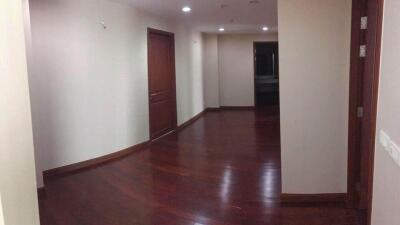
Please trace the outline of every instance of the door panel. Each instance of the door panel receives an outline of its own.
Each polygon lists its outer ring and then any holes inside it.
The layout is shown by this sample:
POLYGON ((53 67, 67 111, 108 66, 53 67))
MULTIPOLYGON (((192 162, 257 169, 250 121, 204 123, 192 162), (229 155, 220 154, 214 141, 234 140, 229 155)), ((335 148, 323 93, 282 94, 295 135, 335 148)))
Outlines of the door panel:
POLYGON ((350 94, 349 133, 348 184, 349 206, 359 210, 361 219, 361 224, 371 224, 374 164, 377 108, 379 79, 382 29, 384 2, 383 0, 353 0, 352 38, 351 53, 350 94), (360 45, 366 45, 367 49, 366 57, 360 57, 359 53, 360 45), (361 29, 361 22, 360 17, 367 16, 368 25, 366 29, 361 29))
POLYGON ((175 78, 174 44, 174 38, 173 34, 157 30, 149 29, 148 32, 148 58, 149 92, 149 103, 150 125, 150 135, 151 139, 157 138, 175 129, 176 127, 176 101, 175 78))
POLYGON ((150 110, 152 111, 152 115, 150 119, 152 138, 156 138, 163 135, 164 134, 169 132, 174 129, 174 120, 170 119, 174 117, 174 112, 172 109, 173 105, 171 101, 167 100, 165 101, 161 101, 153 103, 150 106, 150 110))

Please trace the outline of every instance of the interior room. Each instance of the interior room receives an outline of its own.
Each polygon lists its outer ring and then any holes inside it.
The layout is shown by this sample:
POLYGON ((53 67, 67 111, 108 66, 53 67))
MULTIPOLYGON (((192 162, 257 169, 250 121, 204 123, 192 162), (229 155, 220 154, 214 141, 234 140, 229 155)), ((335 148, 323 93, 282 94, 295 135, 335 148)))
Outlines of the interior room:
POLYGON ((279 47, 278 42, 254 42, 254 57, 255 63, 254 67, 255 77, 255 106, 258 107, 270 106, 272 105, 279 106, 279 47))
POLYGON ((0 225, 156 225, 160 224, 183 225, 387 225, 400 224, 400 218, 396 212, 400 205, 398 172, 400 163, 400 135, 396 129, 399 92, 394 88, 400 81, 397 76, 400 17, 397 13, 400 3, 395 0, 255 0, 14 0, 0 2, 0 225))

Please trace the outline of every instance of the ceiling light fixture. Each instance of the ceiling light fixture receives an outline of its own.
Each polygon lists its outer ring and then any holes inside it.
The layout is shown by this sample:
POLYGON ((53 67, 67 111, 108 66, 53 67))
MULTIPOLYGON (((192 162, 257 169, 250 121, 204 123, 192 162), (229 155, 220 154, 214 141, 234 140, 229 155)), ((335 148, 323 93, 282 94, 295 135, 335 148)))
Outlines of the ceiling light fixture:
POLYGON ((222 27, 221 26, 218 30, 221 32, 225 31, 226 30, 222 27))
POLYGON ((263 31, 268 31, 269 29, 269 28, 265 26, 263 27, 262 28, 263 31))
POLYGON ((184 6, 182 9, 183 12, 187 13, 191 11, 191 8, 188 6, 184 6))

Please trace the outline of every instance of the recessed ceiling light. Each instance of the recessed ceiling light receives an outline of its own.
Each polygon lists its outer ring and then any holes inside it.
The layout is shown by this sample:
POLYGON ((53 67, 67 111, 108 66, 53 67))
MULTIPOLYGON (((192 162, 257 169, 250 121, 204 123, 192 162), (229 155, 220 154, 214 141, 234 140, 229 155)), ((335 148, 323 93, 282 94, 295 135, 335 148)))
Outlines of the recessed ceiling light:
POLYGON ((268 31, 269 29, 269 28, 265 26, 263 27, 262 28, 263 31, 268 31))
POLYGON ((191 8, 188 6, 184 6, 182 9, 183 12, 187 13, 191 11, 191 8))
POLYGON ((225 31, 226 30, 222 27, 221 26, 218 30, 221 32, 225 31))

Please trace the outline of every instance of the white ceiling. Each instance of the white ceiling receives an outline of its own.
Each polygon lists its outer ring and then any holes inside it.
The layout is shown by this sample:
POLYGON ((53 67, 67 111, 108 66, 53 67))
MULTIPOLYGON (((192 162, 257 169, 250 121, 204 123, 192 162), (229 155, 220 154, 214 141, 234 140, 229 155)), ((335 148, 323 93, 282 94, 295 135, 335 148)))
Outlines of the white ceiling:
POLYGON ((134 5, 135 7, 167 19, 176 21, 180 21, 193 26, 199 29, 203 32, 212 33, 217 33, 220 26, 224 27, 226 33, 261 33, 261 26, 267 26, 271 29, 267 32, 277 32, 277 0, 124 0, 134 5), (181 11, 183 6, 189 6, 193 9, 190 13, 186 14, 181 11), (257 2, 252 4, 249 2, 257 2))

